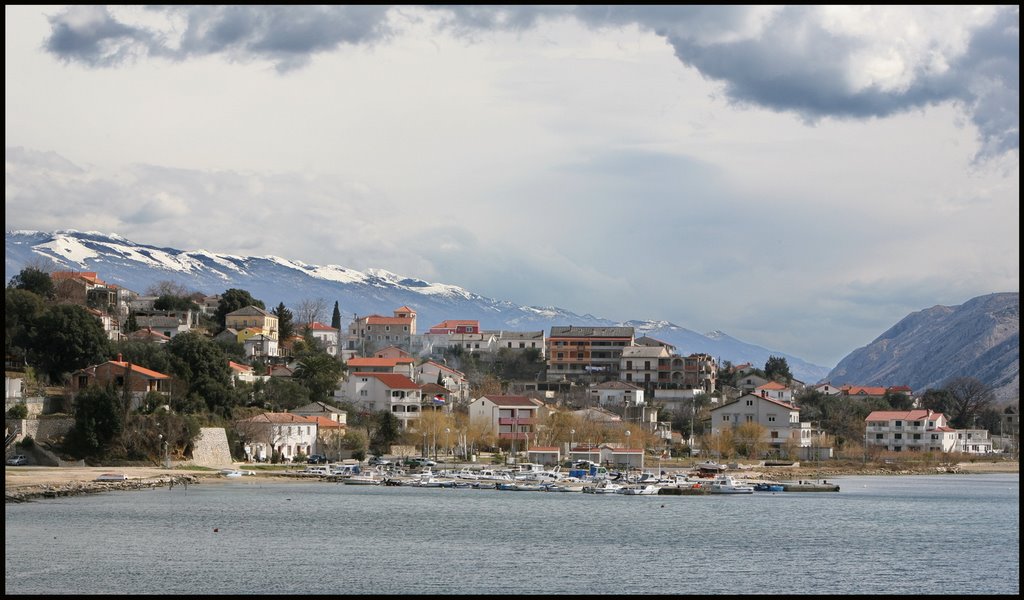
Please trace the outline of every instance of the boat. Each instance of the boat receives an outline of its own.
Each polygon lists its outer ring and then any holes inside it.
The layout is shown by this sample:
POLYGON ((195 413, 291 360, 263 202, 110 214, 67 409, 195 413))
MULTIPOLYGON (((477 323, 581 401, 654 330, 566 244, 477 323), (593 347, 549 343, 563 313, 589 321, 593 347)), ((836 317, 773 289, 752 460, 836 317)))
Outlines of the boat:
POLYGON ((658 495, 662 486, 654 484, 636 484, 623 487, 616 492, 618 493, 628 495, 658 495))
POLYGON ((242 470, 232 469, 223 469, 219 472, 222 476, 232 478, 242 477, 243 475, 242 470))
POLYGON ((382 482, 382 478, 378 478, 373 472, 353 475, 343 480, 342 483, 349 485, 380 485, 382 482))
POLYGON ((601 494, 611 494, 618 493, 618 490, 624 487, 622 484, 615 483, 609 480, 605 480, 593 485, 583 486, 582 491, 584 493, 601 494))
POLYGON ((126 474, 120 473, 103 473, 96 477, 95 481, 126 481, 128 478, 126 474))
POLYGON ((779 483, 769 482, 759 482, 754 485, 754 491, 776 492, 780 492, 785 491, 783 485, 779 483))
POLYGON ((720 494, 752 494, 754 491, 754 486, 738 483, 732 475, 717 475, 713 481, 708 486, 711 493, 720 494))
POLYGON ((474 489, 496 489, 498 484, 493 481, 478 481, 471 484, 474 489))

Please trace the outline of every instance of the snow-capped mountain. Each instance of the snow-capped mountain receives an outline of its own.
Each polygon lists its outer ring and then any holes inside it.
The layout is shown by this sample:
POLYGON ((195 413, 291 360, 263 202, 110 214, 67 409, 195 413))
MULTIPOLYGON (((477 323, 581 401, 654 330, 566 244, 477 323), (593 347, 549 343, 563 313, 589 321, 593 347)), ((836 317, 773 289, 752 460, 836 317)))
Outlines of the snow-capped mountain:
POLYGON ((430 282, 374 268, 363 272, 335 265, 319 266, 273 256, 247 257, 216 253, 205 250, 185 251, 135 243, 120 236, 96 232, 62 231, 6 231, 5 278, 7 282, 24 267, 47 259, 63 270, 95 271, 102 280, 142 293, 157 282, 174 281, 192 290, 214 295, 231 288, 245 289, 271 309, 282 302, 292 308, 305 299, 323 298, 331 308, 336 300, 343 313, 343 322, 351 320, 352 315, 389 314, 404 304, 416 310, 423 330, 446 319, 477 319, 485 330, 550 331, 550 326, 633 326, 637 336, 647 335, 675 346, 680 355, 701 352, 738 364, 747 362, 762 367, 771 355, 785 357, 795 377, 810 384, 821 380, 830 370, 791 355, 749 344, 717 331, 703 335, 664 321, 617 321, 588 315, 579 315, 563 308, 524 306, 475 294, 458 286, 430 282))

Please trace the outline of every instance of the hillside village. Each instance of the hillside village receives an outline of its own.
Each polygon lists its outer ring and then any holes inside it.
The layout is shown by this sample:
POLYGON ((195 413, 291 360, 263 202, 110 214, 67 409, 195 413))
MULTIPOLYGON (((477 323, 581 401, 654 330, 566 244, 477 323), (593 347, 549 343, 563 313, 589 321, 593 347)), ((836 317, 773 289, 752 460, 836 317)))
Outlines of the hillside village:
POLYGON ((913 390, 906 386, 875 387, 849 382, 803 382, 792 377, 784 358, 773 357, 764 365, 736 364, 704 354, 679 355, 673 346, 625 327, 559 326, 537 331, 490 330, 474 319, 452 318, 424 326, 413 307, 382 308, 381 314, 356 315, 343 324, 337 302, 332 313, 322 298, 272 309, 238 288, 209 296, 168 284, 143 294, 103 281, 97 272, 48 272, 26 267, 7 287, 6 388, 7 455, 17 446, 47 445, 60 460, 188 460, 201 428, 223 427, 233 460, 284 462, 390 455, 451 455, 467 458, 484 451, 541 464, 560 464, 569 458, 627 466, 643 465, 644 455, 826 461, 841 454, 1018 452, 1018 405, 996 406, 979 381, 961 377, 940 390, 913 390))

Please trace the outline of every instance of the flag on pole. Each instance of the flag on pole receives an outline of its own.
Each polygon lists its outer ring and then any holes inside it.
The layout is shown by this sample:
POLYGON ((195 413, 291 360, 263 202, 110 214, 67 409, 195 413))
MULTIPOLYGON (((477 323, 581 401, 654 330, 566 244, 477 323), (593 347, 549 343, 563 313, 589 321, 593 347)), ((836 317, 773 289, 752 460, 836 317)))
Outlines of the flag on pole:
POLYGON ((438 394, 433 397, 433 402, 437 405, 441 405, 445 404, 445 399, 443 395, 442 394, 438 394))

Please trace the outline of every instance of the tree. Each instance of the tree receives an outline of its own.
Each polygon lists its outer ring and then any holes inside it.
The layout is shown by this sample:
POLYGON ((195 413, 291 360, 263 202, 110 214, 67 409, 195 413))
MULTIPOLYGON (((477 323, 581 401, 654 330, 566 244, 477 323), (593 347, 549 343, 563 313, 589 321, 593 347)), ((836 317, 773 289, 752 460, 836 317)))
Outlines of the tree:
POLYGON ((299 301, 296 310, 298 322, 301 326, 308 326, 314 322, 321 321, 323 315, 326 309, 326 300, 322 298, 314 298, 316 299, 307 298, 299 301))
POLYGON ((342 373, 340 362, 332 356, 324 352, 317 352, 301 357, 293 377, 309 390, 311 399, 315 401, 321 401, 330 396, 337 385, 342 373))
POLYGON ((913 399, 907 394, 902 392, 898 392, 890 390, 886 390, 883 398, 893 410, 910 410, 913 406, 913 399))
POLYGON ((226 315, 233 312, 249 306, 254 306, 265 310, 265 306, 263 302, 252 297, 248 291, 240 289, 233 288, 227 290, 222 294, 214 315, 214 319, 221 329, 226 328, 226 315))
POLYGON ((199 311, 199 306, 189 296, 180 296, 165 294, 160 296, 154 301, 153 308, 157 310, 170 311, 187 311, 185 310, 199 311))
POLYGON ((146 295, 161 297, 165 296, 182 297, 188 297, 192 294, 184 284, 169 280, 162 280, 152 284, 146 288, 146 295))
POLYGON ((192 331, 176 335, 166 346, 171 356, 172 372, 186 382, 187 389, 186 396, 190 398, 185 403, 194 409, 201 400, 209 410, 228 417, 233 406, 238 402, 232 387, 232 375, 228 360, 220 346, 211 339, 192 331))
POLYGON ((136 315, 134 310, 130 310, 128 314, 125 326, 126 332, 131 333, 136 331, 140 328, 137 323, 136 315))
POLYGON ((60 382, 64 374, 104 360, 109 352, 109 340, 99 320, 89 313, 83 307, 75 305, 56 305, 49 308, 37 319, 34 329, 29 335, 29 348, 30 354, 52 382, 60 382))
POLYGON ((775 381, 788 382, 792 380, 792 375, 789 368, 788 363, 784 357, 770 356, 765 364, 764 371, 766 378, 775 381))
POLYGON ((370 452, 375 456, 381 456, 387 454, 392 443, 396 440, 400 438, 402 434, 398 418, 388 410, 381 410, 376 413, 375 418, 375 429, 370 440, 370 452))
POLYGON ((92 385, 79 392, 75 400, 75 424, 69 432, 67 450, 78 457, 101 455, 115 438, 120 435, 123 429, 123 420, 119 396, 112 386, 103 387, 92 385))
POLYGON ((331 326, 332 327, 339 330, 341 329, 341 314, 338 301, 336 301, 334 305, 332 317, 331 326))
POLYGON ((946 415, 948 419, 951 415, 953 404, 953 398, 951 393, 945 389, 928 389, 921 395, 920 404, 922 408, 946 415))
POLYGON ((15 289, 26 290, 46 299, 53 299, 55 294, 55 287, 49 272, 43 270, 35 267, 25 267, 18 274, 13 277, 8 284, 8 289, 15 289))
POLYGON ((733 443, 737 453, 751 459, 759 459, 769 446, 765 438, 767 431, 765 427, 756 422, 747 422, 739 425, 733 430, 733 443))
POLYGON ((278 338, 280 342, 288 339, 292 336, 294 332, 293 313, 281 301, 278 306, 271 311, 278 319, 278 338))
POLYGON ((975 419, 994 402, 995 397, 991 389, 978 379, 971 377, 959 377, 951 380, 942 387, 949 392, 952 399, 950 422, 951 426, 961 429, 973 427, 975 419))
POLYGON ((22 289, 6 288, 5 293, 5 352, 10 355, 25 354, 30 344, 30 335, 36 321, 45 311, 46 307, 42 298, 34 292, 22 289))

